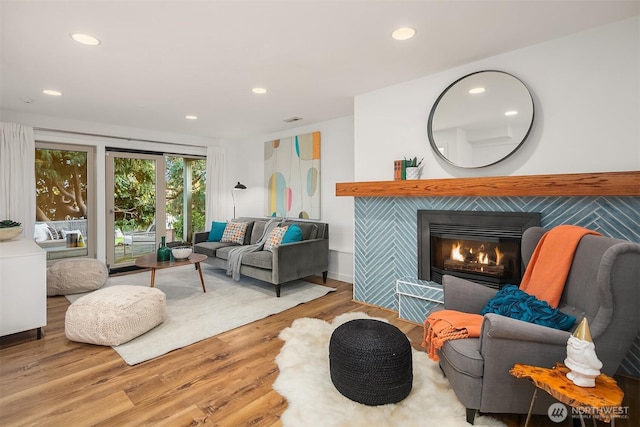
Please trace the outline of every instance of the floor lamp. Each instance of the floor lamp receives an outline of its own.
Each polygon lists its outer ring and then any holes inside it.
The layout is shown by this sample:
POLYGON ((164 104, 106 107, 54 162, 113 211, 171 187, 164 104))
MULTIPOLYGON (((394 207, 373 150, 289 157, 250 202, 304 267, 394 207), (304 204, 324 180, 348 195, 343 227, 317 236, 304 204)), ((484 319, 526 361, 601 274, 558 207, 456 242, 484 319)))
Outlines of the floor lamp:
POLYGON ((233 204, 233 217, 235 220, 236 216, 236 202, 234 194, 235 191, 239 190, 243 190, 247 188, 247 187, 239 182, 237 182, 237 183, 234 187, 231 194, 232 194, 233 204))

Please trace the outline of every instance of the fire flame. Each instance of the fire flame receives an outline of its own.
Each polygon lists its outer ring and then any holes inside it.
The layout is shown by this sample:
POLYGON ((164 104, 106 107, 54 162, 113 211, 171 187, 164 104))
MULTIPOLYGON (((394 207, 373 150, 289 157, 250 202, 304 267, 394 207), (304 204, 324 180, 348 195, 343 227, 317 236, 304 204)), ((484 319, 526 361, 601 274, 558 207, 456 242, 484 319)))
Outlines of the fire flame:
MULTIPOLYGON (((465 255, 463 255, 462 246, 462 242, 458 242, 453 244, 451 250, 450 259, 457 261, 464 262, 466 261, 465 255)), ((475 262, 481 264, 489 265, 490 263, 489 254, 484 251, 484 245, 479 250, 476 256, 475 262)), ((500 251, 498 247, 495 247, 494 250, 496 256, 496 260, 495 264, 500 266, 504 254, 500 251)), ((469 254, 473 255, 473 250, 469 249, 469 254)))
POLYGON ((450 259, 463 262, 465 259, 461 252, 461 243, 457 243, 452 245, 450 259))
POLYGON ((500 248, 496 246, 494 250, 496 255, 496 265, 501 265, 502 259, 504 255, 499 249, 500 248))
POLYGON ((489 264, 489 260, 488 255, 485 251, 478 256, 477 262, 481 264, 489 264))

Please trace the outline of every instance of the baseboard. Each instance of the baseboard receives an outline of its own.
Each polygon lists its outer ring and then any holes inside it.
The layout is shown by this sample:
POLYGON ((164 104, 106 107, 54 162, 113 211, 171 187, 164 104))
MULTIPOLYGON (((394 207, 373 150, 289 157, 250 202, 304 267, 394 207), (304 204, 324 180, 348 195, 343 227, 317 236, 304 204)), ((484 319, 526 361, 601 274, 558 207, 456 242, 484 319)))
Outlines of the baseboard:
POLYGON ((353 283, 353 276, 337 273, 329 271, 328 274, 328 278, 348 283, 353 283))

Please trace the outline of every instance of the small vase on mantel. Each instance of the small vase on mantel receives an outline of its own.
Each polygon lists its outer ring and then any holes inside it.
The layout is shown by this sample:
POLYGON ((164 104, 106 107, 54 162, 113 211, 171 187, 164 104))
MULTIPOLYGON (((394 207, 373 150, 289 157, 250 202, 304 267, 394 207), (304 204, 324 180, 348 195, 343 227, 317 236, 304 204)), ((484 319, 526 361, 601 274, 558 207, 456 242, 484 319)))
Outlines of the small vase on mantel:
POLYGON ((418 180, 420 175, 420 167, 424 158, 418 161, 417 157, 408 159, 404 158, 405 174, 405 179, 410 180, 418 180))
POLYGON ((163 236, 161 238, 161 242, 157 251, 157 261, 159 262, 170 261, 171 254, 171 250, 167 247, 166 246, 166 238, 167 237, 163 236))
POLYGON ((418 180, 420 175, 420 168, 418 167, 407 167, 406 170, 406 179, 409 180, 418 180))

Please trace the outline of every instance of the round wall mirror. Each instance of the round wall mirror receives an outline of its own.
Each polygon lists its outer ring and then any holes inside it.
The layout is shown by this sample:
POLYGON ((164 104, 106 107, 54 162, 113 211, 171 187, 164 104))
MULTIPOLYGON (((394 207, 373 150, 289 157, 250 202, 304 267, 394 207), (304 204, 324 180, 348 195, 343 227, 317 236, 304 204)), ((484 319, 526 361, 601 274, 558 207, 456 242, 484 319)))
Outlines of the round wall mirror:
POLYGON ((432 148, 438 156, 453 165, 465 168, 480 168, 495 164, 511 155, 520 147, 527 137, 532 127, 534 116, 534 107, 533 100, 529 91, 521 80, 505 72, 489 70, 472 73, 457 80, 444 90, 433 105, 428 120, 427 133, 432 148))

